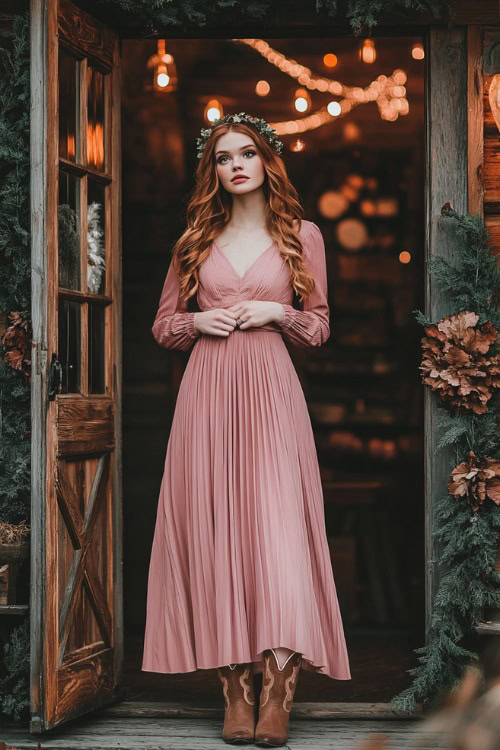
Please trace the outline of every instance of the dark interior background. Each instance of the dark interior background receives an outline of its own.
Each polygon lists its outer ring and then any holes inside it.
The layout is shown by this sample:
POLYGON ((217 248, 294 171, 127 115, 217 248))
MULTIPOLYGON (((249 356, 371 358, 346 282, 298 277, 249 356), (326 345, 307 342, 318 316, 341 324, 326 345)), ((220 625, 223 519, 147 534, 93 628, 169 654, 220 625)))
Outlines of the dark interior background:
MULTIPOLYGON (((330 339, 321 349, 290 350, 309 405, 324 486, 325 512, 335 578, 348 643, 353 679, 347 683, 316 675, 301 675, 296 700, 387 700, 410 682, 406 670, 416 663, 413 649, 424 644, 424 499, 422 390, 418 371, 420 330, 412 311, 423 306, 424 278, 424 60, 413 60, 410 48, 420 37, 374 37, 378 57, 372 65, 359 61, 360 38, 265 39, 271 46, 312 69, 312 73, 364 88, 379 75, 390 75, 397 67, 405 71, 409 113, 392 122, 381 119, 376 102, 363 103, 333 122, 303 134, 304 150, 291 150, 296 137, 283 135, 285 164, 301 198, 307 219, 317 222, 324 236, 327 254, 331 331, 330 339), (367 231, 367 241, 357 251, 347 249, 338 238, 339 224, 346 219, 357 219, 367 231), (339 192, 350 198, 345 212, 336 219, 326 219, 319 208, 326 190, 339 192), (392 215, 370 215, 368 207, 381 198, 398 207, 392 215), (340 61, 334 69, 324 67, 323 54, 333 51, 340 61), (411 254, 409 264, 399 260, 403 250, 411 254)), ((123 40, 123 182, 124 522, 126 670, 128 696, 138 699, 210 700, 210 688, 218 683, 214 674, 160 675, 140 671, 149 560, 163 466, 178 385, 189 353, 162 350, 150 334, 173 244, 185 227, 185 209, 197 166, 196 145, 208 100, 217 97, 226 113, 245 111, 274 122, 300 117, 292 103, 299 84, 246 45, 225 39, 168 39, 166 46, 177 64, 178 88, 174 93, 154 93, 146 60, 156 52, 157 40, 123 40), (263 78, 272 86, 267 98, 256 95, 255 84, 263 78)), ((336 97, 312 90, 312 111, 336 97)))

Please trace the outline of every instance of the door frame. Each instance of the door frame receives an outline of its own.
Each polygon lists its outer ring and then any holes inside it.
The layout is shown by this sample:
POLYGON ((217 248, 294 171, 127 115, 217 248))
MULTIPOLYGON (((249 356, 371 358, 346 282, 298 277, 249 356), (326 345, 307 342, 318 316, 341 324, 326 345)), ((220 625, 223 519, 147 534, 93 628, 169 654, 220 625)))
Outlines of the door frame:
MULTIPOLYGON (((57 164, 57 155, 51 151, 49 134, 57 123, 57 95, 55 81, 49 79, 45 87, 47 59, 54 52, 47 47, 57 27, 57 3, 53 0, 30 0, 31 22, 31 212, 32 314, 33 334, 31 404, 32 430, 31 442, 32 470, 31 490, 32 516, 31 577, 31 732, 41 732, 44 700, 40 676, 44 665, 40 634, 44 601, 45 557, 46 490, 47 486, 46 464, 47 448, 56 437, 45 430, 48 401, 48 328, 55 323, 47 320, 48 294, 53 292, 46 250, 48 243, 56 241, 54 221, 47 221, 47 217, 55 214, 57 207, 46 190, 48 166, 57 164)), ((441 206, 448 201, 458 212, 467 212, 470 202, 468 188, 475 183, 469 176, 469 147, 472 123, 470 114, 471 84, 468 73, 468 41, 476 39, 468 33, 469 26, 456 26, 451 29, 429 25, 417 26, 413 21, 407 32, 422 34, 427 55, 425 89, 425 270, 425 313, 434 320, 448 313, 446 300, 427 271, 429 261, 437 256, 453 260, 455 238, 450 224, 440 221, 441 206)), ((427 388, 424 394, 425 616, 427 634, 432 613, 432 606, 439 582, 439 546, 432 534, 436 500, 447 484, 450 449, 437 450, 436 404, 427 388)), ((119 580, 115 582, 114 603, 117 626, 115 669, 118 676, 122 675, 123 649, 122 517, 121 509, 122 487, 122 295, 121 282, 118 275, 115 281, 114 325, 117 333, 113 342, 116 365, 113 375, 116 391, 116 456, 112 487, 121 501, 115 505, 115 537, 114 558, 115 570, 120 570, 119 580)), ((114 236, 117 243, 115 273, 121 274, 121 159, 117 157, 113 166, 119 197, 113 208, 114 236)), ((379 29, 375 35, 389 35, 394 29, 386 26, 379 29)), ((114 76, 113 85, 119 94, 121 83, 119 76, 114 76)), ((316 36, 312 27, 301 31, 301 35, 316 36)), ((210 36, 211 29, 204 28, 200 37, 210 36)), ((121 146, 118 142, 115 152, 121 157, 121 146)), ((274 35, 283 36, 285 31, 273 30, 274 35)), ((474 94, 476 100, 483 96, 480 90, 474 94)), ((111 138, 120 139, 118 129, 111 138)))
MULTIPOLYGON (((456 245, 455 229, 452 220, 442 220, 441 209, 448 201, 457 212, 464 213, 468 211, 468 160, 468 87, 467 26, 457 26, 450 29, 431 27, 427 30, 425 51, 427 58, 425 88, 425 234, 424 267, 425 314, 432 320, 438 320, 450 312, 450 301, 429 272, 429 262, 439 256, 453 264, 456 245)), ((437 500, 447 493, 450 461, 453 455, 453 445, 437 449, 440 436, 436 423, 439 404, 429 388, 424 388, 424 465, 425 509, 425 619, 426 641, 429 633, 433 604, 442 572, 438 567, 443 545, 433 536, 437 500)))

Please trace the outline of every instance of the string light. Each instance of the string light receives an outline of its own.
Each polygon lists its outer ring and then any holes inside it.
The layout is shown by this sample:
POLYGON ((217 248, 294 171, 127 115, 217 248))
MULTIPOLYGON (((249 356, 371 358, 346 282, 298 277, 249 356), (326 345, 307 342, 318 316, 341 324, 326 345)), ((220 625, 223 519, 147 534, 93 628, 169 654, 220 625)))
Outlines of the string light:
POLYGON ((409 101, 405 98, 406 90, 404 86, 407 80, 407 73, 399 68, 394 70, 391 76, 380 75, 365 88, 357 86, 347 86, 339 81, 325 77, 315 76, 309 68, 282 54, 272 47, 264 39, 243 39, 235 38, 230 41, 244 44, 256 50, 269 62, 286 74, 297 80, 307 89, 333 94, 342 97, 339 101, 333 101, 302 118, 292 119, 280 122, 268 123, 276 130, 278 135, 291 135, 318 128, 352 111, 355 107, 370 101, 376 101, 382 120, 395 121, 399 116, 409 114, 409 101))
POLYGON ((261 81, 258 81, 255 88, 255 92, 260 96, 266 96, 269 94, 270 90, 270 86, 268 82, 264 80, 259 80, 261 81))
POLYGON ((338 101, 332 101, 327 104, 327 110, 329 114, 333 117, 335 117, 342 113, 342 109, 340 105, 338 101))
POLYGON ((295 96, 294 105, 296 110, 300 112, 306 112, 311 108, 311 102, 310 97, 307 91, 302 88, 296 89, 295 96))
MULTIPOLYGON (((394 84, 399 80, 398 71, 394 71, 393 76, 378 76, 386 80, 374 82, 381 84, 372 90, 369 98, 361 95, 355 89, 351 99, 346 98, 339 101, 333 101, 304 117, 280 122, 269 122, 270 126, 276 130, 278 135, 289 135, 304 132, 315 129, 329 123, 333 120, 343 117, 365 101, 376 101, 382 119, 389 121, 395 121, 400 114, 403 115, 409 113, 409 104, 407 100, 393 95, 394 84)), ((345 137, 353 140, 359 136, 359 130, 354 123, 348 123, 356 128, 356 132, 349 130, 345 130, 345 137)), ((360 89, 363 94, 366 90, 360 89)))

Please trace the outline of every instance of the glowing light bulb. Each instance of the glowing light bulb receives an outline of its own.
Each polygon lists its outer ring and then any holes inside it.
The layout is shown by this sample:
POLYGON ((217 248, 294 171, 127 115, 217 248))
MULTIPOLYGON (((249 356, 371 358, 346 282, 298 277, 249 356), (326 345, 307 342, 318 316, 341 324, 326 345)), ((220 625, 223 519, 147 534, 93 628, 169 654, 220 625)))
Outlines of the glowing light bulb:
POLYGON ((303 112, 307 111, 308 107, 308 103, 306 99, 303 97, 299 97, 295 99, 295 107, 299 112, 303 112))
POLYGON ((223 117, 224 115, 223 108, 219 100, 215 98, 209 100, 205 106, 204 115, 205 121, 209 123, 213 123, 214 121, 223 117))
POLYGON ((168 74, 164 73, 160 73, 157 77, 157 82, 159 86, 164 87, 168 86, 169 80, 170 80, 170 76, 168 74))
POLYGON ((266 96, 269 94, 270 90, 270 86, 268 82, 264 80, 261 80, 256 84, 255 91, 259 96, 266 96))
POLYGON ((413 58, 419 60, 424 59, 425 55, 424 49, 422 44, 419 42, 420 43, 415 43, 412 47, 411 53, 413 58))
POLYGON ((338 116, 341 112, 342 111, 339 102, 335 101, 332 101, 328 103, 327 108, 328 113, 332 116, 338 116))
POLYGON ((373 39, 365 39, 359 51, 359 56, 362 61, 366 63, 373 63, 376 58, 376 54, 375 43, 373 39))
POLYGON ((336 55, 332 53, 326 53, 323 58, 323 62, 326 67, 332 68, 336 66, 338 61, 338 59, 336 55))

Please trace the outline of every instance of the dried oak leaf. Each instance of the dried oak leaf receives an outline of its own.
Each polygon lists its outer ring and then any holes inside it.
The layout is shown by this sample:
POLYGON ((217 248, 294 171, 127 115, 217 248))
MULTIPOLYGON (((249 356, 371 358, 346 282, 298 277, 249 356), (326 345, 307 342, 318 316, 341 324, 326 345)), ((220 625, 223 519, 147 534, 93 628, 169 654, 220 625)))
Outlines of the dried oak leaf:
POLYGON ((478 458, 471 449, 468 453, 468 460, 459 464, 452 470, 448 487, 448 492, 458 500, 462 498, 469 504, 475 513, 488 497, 491 501, 500 506, 500 460, 490 457, 478 458))
POLYGON ((498 355, 488 355, 488 351, 497 338, 497 332, 490 320, 477 327, 478 316, 475 312, 463 311, 457 314, 445 317, 440 321, 425 328, 426 335, 422 339, 423 358, 420 367, 423 383, 430 386, 440 399, 458 407, 469 409, 478 414, 485 413, 494 388, 500 387, 500 359, 498 355))
POLYGON ((5 363, 15 370, 21 372, 29 378, 31 373, 31 349, 33 342, 31 336, 31 324, 29 319, 23 319, 19 312, 11 311, 8 316, 10 320, 10 324, 6 329, 0 341, 5 350, 3 358, 5 363))

